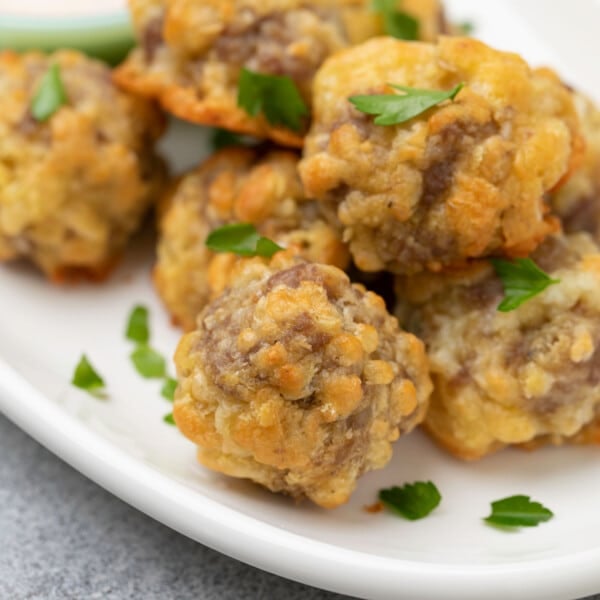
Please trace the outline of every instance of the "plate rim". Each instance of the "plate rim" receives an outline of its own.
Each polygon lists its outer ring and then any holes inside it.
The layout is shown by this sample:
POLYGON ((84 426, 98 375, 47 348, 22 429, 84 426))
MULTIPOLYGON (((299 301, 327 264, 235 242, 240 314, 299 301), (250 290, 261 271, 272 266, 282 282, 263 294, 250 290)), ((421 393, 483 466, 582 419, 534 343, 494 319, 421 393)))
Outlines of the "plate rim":
POLYGON ((499 565, 459 565, 423 562, 379 556, 343 548, 288 531, 223 505, 135 458, 88 427, 39 391, 0 357, 0 411, 49 450, 81 473, 133 507, 184 535, 240 561, 287 578, 347 595, 382 599, 397 598, 399 590, 406 599, 431 600, 443 597, 448 600, 480 600, 483 586, 492 592, 488 599, 505 599, 508 594, 517 592, 521 600, 544 600, 580 597, 596 593, 600 588, 600 547, 564 556, 503 563, 499 565))

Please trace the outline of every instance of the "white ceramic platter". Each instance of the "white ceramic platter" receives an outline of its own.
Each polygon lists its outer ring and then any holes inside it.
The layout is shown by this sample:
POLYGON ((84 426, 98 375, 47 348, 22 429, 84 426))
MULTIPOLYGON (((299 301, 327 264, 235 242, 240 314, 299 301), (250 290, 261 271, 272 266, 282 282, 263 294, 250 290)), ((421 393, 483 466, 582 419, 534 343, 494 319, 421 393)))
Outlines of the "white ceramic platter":
MULTIPOLYGON (((0 268, 0 408, 26 431, 86 475, 136 507, 194 539, 261 568, 314 585, 352 595, 372 598, 445 599, 565 599, 600 592, 600 450, 596 448, 548 448, 532 454, 509 450, 476 464, 463 464, 443 454, 419 432, 398 442, 392 463, 384 470, 365 476, 350 503, 332 513, 306 505, 299 506, 243 482, 227 479, 197 466, 194 447, 161 419, 171 408, 159 395, 160 384, 139 379, 127 358, 131 348, 123 336, 125 320, 134 303, 144 303, 152 310, 153 344, 162 351, 171 355, 178 339, 151 287, 152 239, 139 239, 121 268, 105 286, 52 287, 24 265, 0 268), (437 511, 421 522, 408 522, 384 513, 369 515, 362 508, 374 501, 379 488, 429 478, 442 490, 443 502, 437 511), (504 533, 485 526, 480 519, 488 514, 490 501, 518 493, 530 494, 554 510, 555 519, 537 528, 516 533, 504 533), (84 351, 108 381, 109 399, 98 401, 69 386, 72 370, 84 351)), ((448 2, 453 18, 474 21, 479 36, 500 47, 517 50, 535 63, 555 64, 565 78, 600 99, 599 40, 600 4, 597 0, 546 1, 457 0, 448 2)), ((179 168, 195 163, 206 154, 205 134, 198 128, 177 125, 164 145, 179 168)))

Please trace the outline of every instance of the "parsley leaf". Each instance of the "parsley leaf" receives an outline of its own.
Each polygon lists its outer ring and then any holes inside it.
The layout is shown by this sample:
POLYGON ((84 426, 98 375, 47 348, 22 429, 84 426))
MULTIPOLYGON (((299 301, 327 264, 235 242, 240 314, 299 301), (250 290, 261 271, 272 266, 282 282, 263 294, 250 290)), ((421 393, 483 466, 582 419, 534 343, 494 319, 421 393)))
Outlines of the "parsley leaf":
POLYGON ((95 371, 85 354, 83 354, 76 368, 71 383, 75 386, 88 392, 96 395, 105 388, 105 383, 102 377, 95 371))
POLYGON ((412 41, 419 39, 420 25, 419 21, 409 14, 398 9, 401 0, 373 0, 373 9, 382 15, 385 33, 395 38, 412 41))
POLYGON ((223 226, 211 232, 207 238, 205 243, 208 248, 215 252, 231 252, 241 256, 260 256, 270 258, 277 252, 283 249, 270 239, 262 237, 257 231, 254 225, 245 223, 236 223, 223 226))
MULTIPOLYGON (((126 337, 137 344, 135 350, 131 353, 130 358, 137 372, 143 377, 149 379, 163 379, 163 384, 160 392, 162 397, 170 402, 174 402, 174 394, 178 384, 177 380, 168 375, 165 358, 157 351, 149 346, 150 332, 148 322, 149 310, 145 307, 137 304, 132 311, 129 318, 126 331, 126 337)), ((168 415, 163 419, 170 424, 174 424, 172 415, 168 415)))
POLYGON ((435 90, 426 90, 391 84, 387 84, 405 94, 359 95, 350 97, 349 101, 359 110, 367 114, 378 115, 373 122, 377 125, 387 126, 403 123, 423 113, 429 109, 447 100, 453 100, 463 87, 464 83, 460 83, 450 91, 435 90))
POLYGON ((278 245, 270 239, 264 237, 260 237, 256 244, 256 255, 270 258, 275 254, 284 249, 278 245))
POLYGON ((126 337, 130 340, 139 344, 147 344, 149 340, 150 336, 148 321, 148 310, 145 306, 137 305, 132 311, 129 318, 126 331, 126 337))
POLYGON ((246 137, 224 129, 214 129, 211 138, 212 146, 214 150, 218 150, 232 146, 242 146, 246 145, 245 141, 246 137))
POLYGON ((164 378, 166 375, 166 365, 164 357, 155 350, 148 346, 144 345, 140 345, 131 353, 130 357, 136 369, 141 376, 145 378, 164 378))
POLYGON ((520 258, 513 262, 501 259, 490 259, 498 277, 502 280, 505 296, 498 307, 498 311, 509 312, 516 309, 528 300, 539 294, 551 285, 560 283, 560 280, 552 279, 529 258, 525 259, 520 258))
POLYGON ((59 66, 56 64, 52 64, 42 78, 33 98, 31 102, 30 109, 32 116, 39 122, 43 122, 50 118, 61 106, 67 103, 67 95, 61 78, 59 66))
POLYGON ((529 496, 521 495, 515 495, 491 503, 492 512, 490 516, 486 517, 484 521, 490 524, 505 527, 534 527, 541 523, 549 520, 554 516, 552 512, 540 503, 531 500, 529 496))
POLYGON ((469 36, 473 34, 475 30, 475 25, 471 22, 466 21, 455 25, 456 29, 457 29, 459 34, 465 36, 469 36))
POLYGON ((178 384, 177 380, 171 377, 167 377, 164 382, 161 392, 162 397, 171 402, 175 401, 174 400, 174 394, 178 384))
POLYGON ((169 413, 163 417, 163 421, 168 424, 172 425, 176 425, 173 415, 173 413, 169 413))
POLYGON ((439 504, 441 500, 441 495, 434 483, 430 482, 416 482, 412 484, 407 484, 402 487, 394 487, 380 491, 379 496, 380 501, 393 511, 410 520, 419 520, 429 515, 439 504))
POLYGON ((238 93, 237 104, 251 116, 256 116, 261 111, 271 125, 282 125, 294 131, 300 131, 302 124, 302 120, 309 112, 293 80, 288 76, 269 75, 253 72, 243 67, 238 82, 238 93))

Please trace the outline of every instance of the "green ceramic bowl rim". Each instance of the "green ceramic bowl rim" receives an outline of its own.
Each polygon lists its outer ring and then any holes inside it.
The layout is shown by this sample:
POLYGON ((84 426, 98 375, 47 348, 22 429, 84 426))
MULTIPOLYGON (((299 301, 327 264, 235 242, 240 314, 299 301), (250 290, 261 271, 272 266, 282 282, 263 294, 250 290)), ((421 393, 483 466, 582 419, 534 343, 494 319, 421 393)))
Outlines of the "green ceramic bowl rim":
POLYGON ((86 28, 89 29, 101 29, 121 26, 129 23, 129 15, 126 9, 122 11, 95 15, 75 17, 61 16, 5 16, 0 13, 0 31, 4 30, 27 31, 51 31, 86 28))
POLYGON ((114 65, 119 63, 127 54, 134 44, 133 30, 128 11, 124 9, 120 11, 112 11, 95 15, 71 16, 46 16, 37 15, 9 16, 0 14, 0 50, 10 49, 19 52, 34 50, 49 52, 62 48, 74 48, 114 65))

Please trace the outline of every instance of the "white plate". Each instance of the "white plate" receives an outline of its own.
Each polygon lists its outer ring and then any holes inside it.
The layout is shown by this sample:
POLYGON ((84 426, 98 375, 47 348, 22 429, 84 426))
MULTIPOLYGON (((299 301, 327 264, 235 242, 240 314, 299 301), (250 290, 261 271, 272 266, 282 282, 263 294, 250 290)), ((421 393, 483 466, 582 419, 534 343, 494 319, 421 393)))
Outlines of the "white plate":
MULTIPOLYGON (((282 575, 347 594, 373 598, 456 599, 564 599, 600 592, 600 450, 593 448, 545 449, 532 454, 509 450, 476 464, 463 464, 443 454, 418 432, 397 443, 394 460, 385 470, 365 476, 350 503, 332 513, 306 505, 299 506, 243 482, 226 479, 196 465, 194 447, 161 419, 171 408, 159 395, 159 384, 142 380, 134 373, 127 357, 131 349, 122 333, 131 306, 141 302, 152 308, 153 344, 166 353, 173 352, 179 333, 170 327, 149 282, 152 239, 140 239, 127 260, 106 286, 52 287, 33 271, 20 265, 0 268, 0 408, 25 430, 79 470, 131 504, 186 535, 244 561, 282 575), (374 501, 378 488, 419 479, 432 479, 443 492, 443 504, 429 519, 411 523, 386 514, 368 515, 362 507, 374 501), (480 519, 488 514, 490 501, 518 493, 530 494, 550 507, 557 517, 537 528, 507 535, 485 526, 480 519), (68 383, 81 352, 86 352, 109 383, 110 399, 100 402, 72 388, 68 383)), ((480 36, 499 46, 519 50, 535 63, 549 62, 557 66, 569 81, 599 94, 600 82, 595 63, 600 44, 594 37, 600 18, 600 3, 590 0, 564 2, 456 0, 450 3, 453 15, 475 21, 480 36)), ((204 153, 204 137, 197 128, 178 127, 166 144, 180 166, 195 163, 204 153)))

